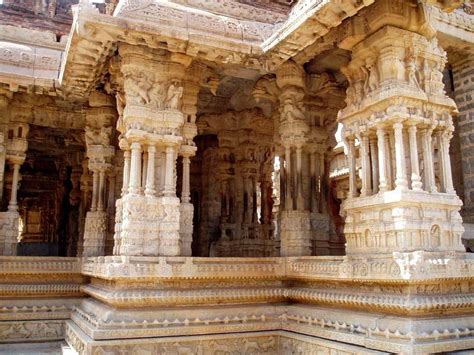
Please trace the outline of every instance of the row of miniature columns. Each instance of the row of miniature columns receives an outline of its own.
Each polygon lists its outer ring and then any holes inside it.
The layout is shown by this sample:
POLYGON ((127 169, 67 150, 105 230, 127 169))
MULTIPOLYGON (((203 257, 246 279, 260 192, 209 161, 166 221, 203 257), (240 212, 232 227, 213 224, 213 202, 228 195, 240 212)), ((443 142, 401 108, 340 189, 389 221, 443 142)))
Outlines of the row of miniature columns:
MULTIPOLYGON (((155 169, 156 145, 150 144, 143 146, 137 142, 133 142, 130 146, 130 150, 124 151, 124 163, 123 178, 122 195, 129 193, 136 194, 140 194, 144 193, 147 196, 156 196, 157 191, 155 184, 155 169)), ((163 178, 163 187, 162 194, 165 196, 176 196, 176 188, 174 176, 176 158, 177 154, 175 146, 165 146, 165 163, 161 170, 163 178)), ((181 198, 183 202, 189 202, 190 198, 190 182, 189 178, 190 172, 190 156, 183 156, 183 182, 181 198)))
MULTIPOLYGON (((268 193, 267 189, 270 183, 266 181, 258 181, 256 174, 248 177, 241 176, 243 185, 243 192, 246 197, 247 204, 242 206, 244 207, 243 216, 243 224, 258 223, 258 216, 257 207, 258 203, 257 198, 257 187, 260 183, 260 190, 261 194, 260 199, 261 214, 262 216, 266 214, 268 193)), ((233 189, 229 182, 224 180, 222 183, 223 184, 221 189, 222 193, 222 200, 221 205, 223 210, 223 214, 229 216, 231 220, 231 223, 235 223, 238 219, 237 214, 242 212, 239 210, 231 210, 231 197, 237 190, 233 189)))
MULTIPOLYGON (((296 192, 296 210, 305 210, 305 199, 303 196, 303 152, 302 147, 296 147, 296 171, 293 167, 292 162, 292 149, 290 146, 286 146, 284 159, 285 169, 281 169, 284 171, 284 176, 280 176, 280 178, 284 179, 286 189, 285 190, 285 201, 284 206, 285 210, 293 210, 294 206, 292 193, 296 192)), ((324 174, 324 153, 311 152, 309 155, 309 165, 310 177, 317 183, 318 177, 321 179, 324 174)), ((319 181, 317 190, 315 185, 311 187, 316 191, 310 191, 310 196, 311 210, 316 212, 316 194, 320 192, 320 181, 319 181)))
MULTIPOLYGON (((361 196, 368 196, 379 191, 384 192, 391 188, 393 179, 390 155, 390 141, 391 128, 393 132, 395 156, 395 181, 394 185, 395 189, 408 190, 406 166, 403 123, 397 122, 388 128, 380 127, 376 128, 376 137, 371 137, 366 133, 360 136, 360 154, 362 177, 362 183, 361 196)), ((437 192, 433 159, 432 138, 433 129, 429 128, 422 129, 419 134, 422 145, 422 153, 424 161, 424 190, 420 175, 419 159, 417 140, 417 126, 412 124, 408 126, 411 171, 411 190, 420 191, 437 192)), ((439 144, 440 159, 439 163, 440 169, 440 177, 444 193, 454 193, 451 171, 451 165, 449 155, 449 139, 441 130, 436 132, 439 144)), ((349 136, 348 140, 349 182, 349 197, 357 196, 355 169, 356 162, 354 138, 349 136)))

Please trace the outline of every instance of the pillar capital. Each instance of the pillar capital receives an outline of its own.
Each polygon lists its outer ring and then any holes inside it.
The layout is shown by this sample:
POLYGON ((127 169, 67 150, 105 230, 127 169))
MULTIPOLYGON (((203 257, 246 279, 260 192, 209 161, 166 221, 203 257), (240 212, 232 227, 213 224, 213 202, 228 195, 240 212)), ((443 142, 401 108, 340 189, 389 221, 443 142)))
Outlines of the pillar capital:
POLYGON ((194 156, 196 154, 197 148, 196 146, 185 145, 181 145, 180 149, 179 154, 185 158, 189 158, 194 156))
POLYGON ((155 153, 156 151, 156 144, 154 143, 148 143, 146 149, 148 153, 155 153))

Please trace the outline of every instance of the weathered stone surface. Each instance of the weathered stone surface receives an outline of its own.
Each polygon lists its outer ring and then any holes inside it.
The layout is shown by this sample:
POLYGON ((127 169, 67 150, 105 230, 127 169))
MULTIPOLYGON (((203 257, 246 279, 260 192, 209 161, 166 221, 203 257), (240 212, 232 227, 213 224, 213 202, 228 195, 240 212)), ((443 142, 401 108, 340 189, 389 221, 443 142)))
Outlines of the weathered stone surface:
POLYGON ((0 352, 28 349, 23 343, 67 341, 69 349, 81 354, 128 353, 219 354, 223 353, 312 354, 422 353, 451 352, 473 348, 474 260, 461 243, 464 226, 470 232, 471 201, 474 195, 473 141, 474 25, 469 6, 458 1, 240 0, 106 1, 99 5, 83 0, 72 8, 70 0, 5 0, 0 7, 0 137, 0 255, 0 274, 0 352), (56 255, 48 258, 15 255, 56 255))

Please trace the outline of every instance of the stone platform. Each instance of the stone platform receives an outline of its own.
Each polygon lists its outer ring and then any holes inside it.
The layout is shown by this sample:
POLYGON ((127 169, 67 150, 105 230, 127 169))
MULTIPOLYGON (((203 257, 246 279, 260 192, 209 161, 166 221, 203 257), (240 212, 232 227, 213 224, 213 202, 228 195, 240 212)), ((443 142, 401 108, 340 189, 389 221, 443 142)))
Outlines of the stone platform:
POLYGON ((368 353, 372 350, 393 353, 424 354, 473 348, 474 300, 472 285, 474 261, 469 255, 418 252, 376 256, 372 258, 352 257, 236 258, 146 257, 100 257, 83 259, 82 274, 91 278, 91 282, 81 288, 88 296, 72 312, 71 320, 66 322, 66 342, 81 354, 116 353, 141 350, 145 353, 168 352, 201 354, 235 351, 261 353, 324 352, 368 353))

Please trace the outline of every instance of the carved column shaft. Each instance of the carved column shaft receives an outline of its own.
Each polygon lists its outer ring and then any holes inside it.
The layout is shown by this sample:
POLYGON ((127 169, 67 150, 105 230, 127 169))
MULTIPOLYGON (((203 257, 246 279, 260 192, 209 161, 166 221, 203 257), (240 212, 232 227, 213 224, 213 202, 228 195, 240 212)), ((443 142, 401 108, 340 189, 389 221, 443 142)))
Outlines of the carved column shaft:
POLYGON ((403 189, 401 190, 407 189, 406 170, 406 164, 404 148, 403 135, 403 124, 398 122, 393 124, 394 136, 395 149, 396 169, 396 177, 395 184, 397 189, 403 189))
POLYGON ((372 178, 372 191, 373 193, 377 193, 379 188, 379 179, 378 160, 377 141, 375 137, 369 139, 370 151, 370 155, 372 178))
POLYGON ((141 193, 143 193, 146 187, 147 180, 148 164, 148 152, 144 145, 143 149, 142 158, 142 162, 141 181, 141 185, 140 183, 141 189, 140 188, 141 193))
POLYGON ((435 183, 434 170, 432 155, 432 148, 431 143, 432 139, 431 136, 432 130, 426 129, 421 131, 421 135, 423 147, 424 170, 426 189, 426 191, 431 192, 436 192, 437 190, 435 183))
POLYGON ((141 173, 142 153, 142 149, 140 143, 134 141, 131 145, 131 158, 130 173, 130 177, 129 192, 135 194, 139 194, 141 185, 141 173))
POLYGON ((394 145, 392 144, 393 138, 393 133, 392 135, 390 131, 388 134, 386 134, 384 143, 386 156, 385 167, 387 178, 387 186, 390 191, 394 188, 394 182, 393 155, 393 151, 391 147, 394 145))
POLYGON ((317 155, 316 152, 311 152, 310 155, 309 159, 310 165, 310 201, 311 211, 313 212, 317 212, 318 210, 318 199, 317 195, 319 191, 318 186, 318 176, 316 172, 317 159, 317 155))
POLYGON ((17 193, 19 181, 19 177, 20 175, 19 173, 21 164, 17 163, 13 163, 13 174, 12 181, 11 194, 9 203, 8 208, 9 211, 17 211, 18 209, 17 193))
POLYGON ((97 171, 93 171, 93 187, 92 196, 91 211, 96 211, 98 206, 99 182, 99 172, 97 171))
POLYGON ((356 178, 356 166, 355 149, 354 140, 352 137, 347 139, 348 143, 348 154, 349 176, 349 197, 356 197, 357 195, 356 178))
POLYGON ((452 171, 451 166, 451 161, 449 153, 449 146, 450 136, 447 132, 443 132, 441 139, 441 145, 442 153, 444 157, 444 167, 443 169, 445 177, 445 192, 451 194, 455 194, 453 183, 452 171))
POLYGON ((328 212, 327 211, 327 203, 325 195, 324 197, 324 192, 322 187, 324 182, 326 178, 325 159, 325 154, 321 152, 319 154, 319 168, 318 189, 318 196, 319 208, 319 212, 324 213, 328 212))
POLYGON ((105 171, 101 170, 100 172, 99 170, 99 177, 98 196, 98 200, 97 209, 100 211, 104 211, 105 205, 104 207, 105 187, 105 171))
POLYGON ((369 151, 369 140, 366 135, 362 135, 360 142, 360 154, 362 174, 362 183, 361 196, 367 196, 371 194, 370 182, 371 176, 370 168, 369 151))
POLYGON ((181 198, 182 202, 187 203, 191 202, 190 201, 190 160, 189 156, 183 156, 183 160, 182 162, 183 166, 183 170, 182 189, 181 198))
POLYGON ((123 175, 122 192, 122 196, 128 193, 130 181, 130 172, 131 154, 130 150, 125 150, 124 153, 124 160, 123 175))
POLYGON ((153 196, 156 192, 155 187, 155 155, 156 149, 154 145, 148 145, 147 154, 147 169, 146 182, 145 195, 149 196, 153 196))
POLYGON ((379 191, 383 192, 388 190, 386 173, 387 159, 385 143, 385 130, 379 127, 377 130, 377 136, 378 158, 379 184, 379 191))
POLYGON ((292 187, 292 180, 293 182, 292 176, 291 153, 291 149, 289 146, 285 147, 285 170, 286 186, 285 193, 286 191, 285 202, 285 210, 292 210, 293 208, 292 187))
POLYGON ((416 191, 422 191, 422 186, 420 174, 419 169, 419 160, 417 142, 417 129, 415 125, 411 125, 408 130, 409 134, 410 152, 411 168, 412 172, 411 177, 411 181, 412 189, 416 191))
POLYGON ((175 148, 170 146, 166 147, 166 159, 165 170, 164 193, 165 196, 176 196, 176 188, 174 182, 175 155, 175 148))
POLYGON ((305 210, 303 194, 302 171, 302 149, 299 145, 296 149, 296 177, 297 199, 297 209, 300 210, 305 210))

